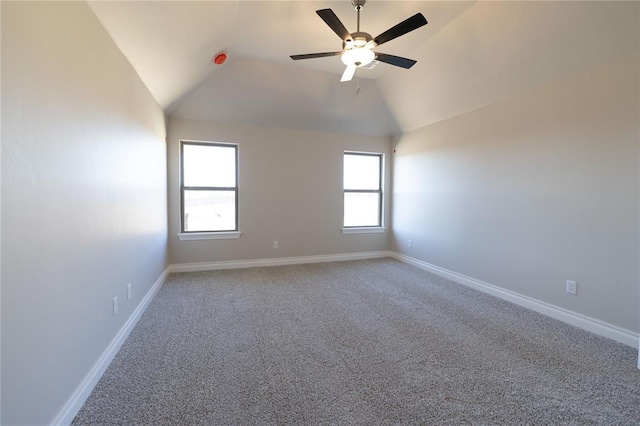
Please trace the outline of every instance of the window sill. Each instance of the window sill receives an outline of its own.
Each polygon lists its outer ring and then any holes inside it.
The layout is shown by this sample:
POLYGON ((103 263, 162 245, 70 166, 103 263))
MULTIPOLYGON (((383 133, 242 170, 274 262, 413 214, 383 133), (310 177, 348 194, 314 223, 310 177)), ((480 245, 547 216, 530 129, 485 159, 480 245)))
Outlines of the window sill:
POLYGON ((229 239, 236 239, 240 238, 241 232, 237 231, 233 231, 231 232, 208 232, 186 233, 181 233, 177 235, 180 240, 206 240, 229 239))
POLYGON ((349 228, 342 228, 342 233, 346 235, 347 234, 364 234, 377 233, 381 233, 385 232, 386 228, 384 227, 351 227, 349 228))

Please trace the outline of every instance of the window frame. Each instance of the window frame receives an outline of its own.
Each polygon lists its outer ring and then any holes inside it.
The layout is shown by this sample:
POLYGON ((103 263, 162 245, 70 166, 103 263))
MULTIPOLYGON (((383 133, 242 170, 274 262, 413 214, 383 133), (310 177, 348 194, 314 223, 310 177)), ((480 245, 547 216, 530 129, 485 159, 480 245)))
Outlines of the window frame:
POLYGON ((384 218, 383 214, 384 210, 383 192, 384 174, 384 153, 353 151, 343 151, 343 219, 342 224, 343 234, 367 233, 384 232, 384 218), (378 190, 360 189, 346 189, 344 186, 344 160, 347 155, 351 155, 377 157, 379 169, 378 178, 378 190), (378 207, 378 225, 364 225, 346 226, 344 222, 345 208, 344 201, 346 193, 373 193, 378 194, 379 198, 378 207))
POLYGON ((236 238, 240 237, 239 227, 239 145, 235 143, 186 140, 179 140, 179 162, 180 170, 179 175, 180 197, 180 232, 178 235, 181 240, 219 239, 236 238), (235 155, 235 187, 184 186, 184 147, 186 145, 233 148, 235 155), (233 191, 235 194, 235 229, 224 230, 188 231, 185 230, 185 191, 233 191))

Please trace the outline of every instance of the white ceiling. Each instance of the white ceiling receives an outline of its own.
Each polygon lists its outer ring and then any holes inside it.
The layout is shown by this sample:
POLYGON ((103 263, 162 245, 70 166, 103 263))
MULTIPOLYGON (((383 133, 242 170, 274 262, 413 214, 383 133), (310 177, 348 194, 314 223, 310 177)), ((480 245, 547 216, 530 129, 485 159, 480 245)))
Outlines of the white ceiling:
POLYGON ((411 70, 405 70, 382 63, 371 70, 360 70, 360 93, 356 94, 357 82, 339 83, 340 75, 344 69, 339 57, 292 61, 288 55, 341 50, 341 41, 315 13, 317 9, 331 8, 351 32, 356 31, 356 13, 349 0, 327 1, 233 1, 92 1, 88 4, 159 103, 170 114, 193 119, 383 135, 393 135, 420 127, 509 97, 538 85, 638 50, 640 11, 639 2, 532 2, 389 1, 369 0, 361 13, 361 30, 375 36, 417 12, 422 12, 430 24, 379 47, 377 51, 419 60, 411 70), (210 61, 217 52, 226 52, 229 58, 224 65, 216 66, 210 61))
POLYGON ((379 85, 389 109, 404 133, 520 94, 550 82, 559 80, 631 54, 638 54, 640 45, 640 1, 480 1, 423 44, 413 57, 419 61, 414 72, 401 76, 394 69, 380 79, 379 85))
MULTIPOLYGON (((162 107, 168 108, 183 95, 219 69, 210 61, 217 52, 225 51, 229 58, 248 58, 309 69, 331 72, 339 76, 345 68, 339 57, 292 61, 288 55, 342 50, 341 41, 314 11, 330 7, 352 33, 356 30, 356 12, 349 0, 327 1, 236 1, 93 1, 87 2, 122 52, 126 56, 162 107)), ((378 50, 400 56, 410 56, 415 48, 466 9, 472 2, 396 2, 369 0, 361 13, 361 30, 375 36, 415 13, 422 12, 431 23, 383 46, 378 50)), ((391 66, 385 64, 361 73, 361 77, 377 78, 391 66)))
POLYGON ((340 75, 314 70, 301 70, 295 66, 277 64, 249 58, 236 58, 220 69, 217 73, 191 92, 185 101, 173 108, 171 115, 194 120, 234 123, 268 127, 288 127, 319 131, 326 130, 347 133, 378 135, 389 135, 402 133, 379 90, 374 79, 361 79, 359 95, 355 93, 355 84, 347 87, 339 83, 340 75))

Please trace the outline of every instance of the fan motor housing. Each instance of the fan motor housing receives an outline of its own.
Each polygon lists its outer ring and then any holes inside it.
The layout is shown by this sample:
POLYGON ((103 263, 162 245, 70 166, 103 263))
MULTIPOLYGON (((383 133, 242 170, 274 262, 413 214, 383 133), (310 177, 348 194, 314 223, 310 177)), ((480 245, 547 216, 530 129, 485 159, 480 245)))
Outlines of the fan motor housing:
POLYGON ((350 37, 343 41, 343 49, 350 49, 356 47, 365 47, 371 48, 375 47, 373 44, 373 37, 369 34, 365 32, 355 32, 350 34, 350 37))

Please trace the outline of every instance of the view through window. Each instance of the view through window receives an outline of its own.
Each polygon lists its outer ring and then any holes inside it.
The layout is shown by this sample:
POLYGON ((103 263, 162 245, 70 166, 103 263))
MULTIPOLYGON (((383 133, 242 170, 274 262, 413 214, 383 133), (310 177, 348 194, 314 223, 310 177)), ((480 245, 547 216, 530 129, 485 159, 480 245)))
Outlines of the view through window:
POLYGON ((376 153, 367 153, 345 152, 344 157, 344 227, 382 227, 382 175, 383 155, 376 153))
POLYGON ((237 180, 237 145, 233 144, 194 142, 181 141, 181 191, 182 213, 182 232, 206 232, 237 231, 237 199, 238 195, 237 180))

